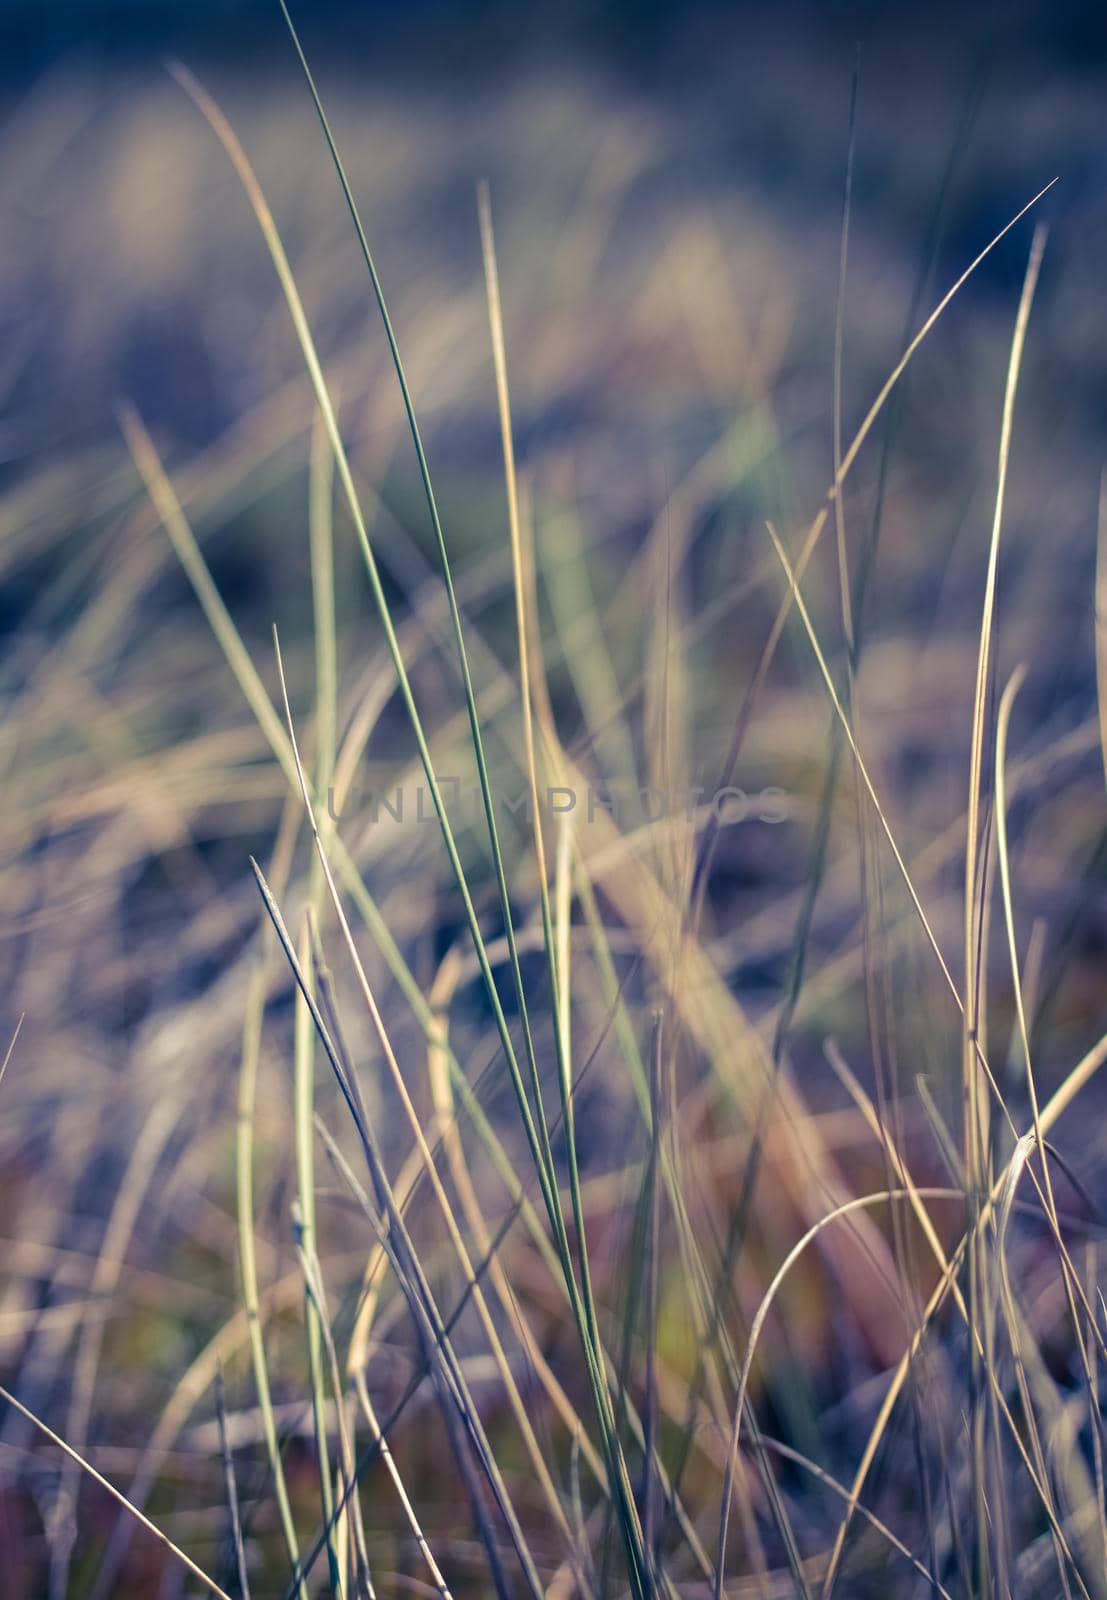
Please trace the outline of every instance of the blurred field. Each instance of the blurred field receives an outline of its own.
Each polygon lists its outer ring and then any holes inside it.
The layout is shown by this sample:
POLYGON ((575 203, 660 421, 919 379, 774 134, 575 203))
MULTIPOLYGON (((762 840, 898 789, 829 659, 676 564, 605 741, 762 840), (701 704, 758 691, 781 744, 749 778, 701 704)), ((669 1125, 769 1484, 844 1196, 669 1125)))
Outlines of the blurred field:
MULTIPOLYGON (((339 17, 304 18, 306 45, 374 248, 426 444, 479 707, 567 1240, 581 1273, 558 1071, 574 1072, 573 1133, 623 1508, 482 978, 304 360, 250 202, 217 138, 145 39, 119 51, 61 25, 62 44, 4 97, 0 443, 1 1381, 231 1594, 240 1592, 221 1432, 254 1596, 284 1595, 291 1570, 243 1301, 244 1206, 255 1221, 261 1336, 292 1514, 305 1555, 341 1473, 340 1411, 361 1450, 385 1430, 437 1569, 430 1568, 385 1463, 363 1477, 364 1553, 376 1595, 531 1593, 344 1162, 367 1186, 363 1150, 263 907, 252 854, 310 968, 309 906, 371 1128, 546 1593, 712 1594, 732 1424, 751 1324, 804 1231, 853 1197, 896 1191, 826 1226, 784 1277, 749 1375, 723 1581, 726 1595, 1107 1595, 1097 1269, 1106 1200, 1104 772, 1095 573, 1107 417, 1107 64, 1091 38, 864 14, 843 313, 837 317, 855 19, 693 10, 685 24, 536 25, 530 47, 502 16, 483 40, 457 11, 343 35, 339 17), (476 185, 486 179, 495 218, 542 783, 577 802, 542 822, 555 941, 547 961, 528 784, 517 609, 476 185), (841 346, 841 456, 911 336, 1003 225, 1060 180, 980 264, 922 344, 860 451, 801 582, 812 623, 930 932, 922 925, 822 680, 766 524, 795 560, 835 474, 836 344, 841 346), (985 688, 975 961, 966 962, 966 818, 1006 371, 1035 223, 1048 227, 1016 398, 985 688), (272 630, 357 951, 442 1185, 444 1210, 421 1156, 332 906, 288 758, 272 630), (982 1356, 948 1295, 932 1318, 839 1545, 847 1493, 904 1350, 973 1210, 987 1212, 961 1278, 982 1356), (989 1110, 980 1151, 964 1147, 964 994, 978 991, 989 1110), (201 604, 204 564, 269 698, 267 737, 201 604), (1000 857, 1039 1105, 1073 1101, 1048 1132, 1057 1159, 1015 1142, 1034 1127, 1000 857), (1026 667, 1010 718, 1004 851, 995 816, 995 726, 1014 669, 1026 667), (307 1303, 316 1250, 340 1386, 307 1303), (483 1273, 488 1323, 466 1283, 451 1224, 483 1273), (753 798, 715 830, 710 797, 728 785, 753 798)), ((296 276, 521 1060, 521 1012, 437 551, 394 372, 344 201, 279 15, 221 49, 216 28, 165 35, 215 98, 256 169, 296 276)), ((0 1555, 12 1597, 202 1592, 172 1557, 11 1404, 0 1405, 0 1555)), ((307 1592, 358 1594, 355 1519, 339 1520, 341 1581, 321 1554, 307 1592)))

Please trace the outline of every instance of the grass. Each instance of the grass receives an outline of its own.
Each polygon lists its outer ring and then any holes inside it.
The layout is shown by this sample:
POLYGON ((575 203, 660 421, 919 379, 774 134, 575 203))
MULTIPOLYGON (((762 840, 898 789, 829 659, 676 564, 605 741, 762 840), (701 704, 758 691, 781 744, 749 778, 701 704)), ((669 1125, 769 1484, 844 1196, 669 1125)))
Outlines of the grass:
MULTIPOLYGON (((523 450, 543 380, 611 382, 617 414, 648 405, 636 361, 667 381, 674 358, 639 336, 724 253, 700 219, 682 236, 694 270, 620 285, 632 310, 623 352, 569 321, 569 355, 518 334, 522 245, 497 239, 491 185, 477 188, 472 244, 482 292, 393 317, 357 196, 371 185, 341 145, 283 0, 284 18, 322 134, 312 184, 331 181, 353 231, 359 279, 291 246, 235 121, 190 70, 173 67, 185 114, 208 124, 203 172, 225 159, 278 287, 256 336, 303 366, 188 461, 171 460, 143 397, 117 406, 122 450, 39 474, 37 523, 22 488, 3 504, 6 572, 34 591, 7 664, 14 1019, 3 1059, 9 1228, 0 1519, 13 1594, 545 1597, 1107 1595, 1100 1362, 1107 1354, 1096 1153, 1107 1047, 1095 956, 1079 943, 1098 894, 1105 715, 1098 631, 1076 693, 1050 703, 1038 656, 1010 668, 1004 624, 1050 616, 1044 578, 1018 586, 1020 431, 1049 261, 1044 175, 944 273, 940 241, 969 122, 959 121, 903 339, 886 356, 850 437, 852 301, 864 165, 864 78, 855 71, 842 150, 844 192, 818 453, 782 376, 799 358, 764 313, 735 383, 711 317, 689 312, 696 381, 725 395, 692 447, 621 482, 613 434, 523 450), (910 516, 927 517, 926 406, 968 295, 1015 243, 1024 277, 987 323, 978 390, 984 490, 935 498, 964 529, 942 559, 965 593, 934 642, 897 590, 943 563, 914 551, 910 516), (936 720, 915 690, 938 660, 953 689, 936 720), (343 302, 360 342, 316 332, 343 302), (480 417, 476 446, 442 421, 468 406, 480 417)), ((544 270, 567 297, 601 262, 638 166, 614 140, 544 270)), ((1094 535, 1081 565, 1093 631, 1100 560, 1094 535)))

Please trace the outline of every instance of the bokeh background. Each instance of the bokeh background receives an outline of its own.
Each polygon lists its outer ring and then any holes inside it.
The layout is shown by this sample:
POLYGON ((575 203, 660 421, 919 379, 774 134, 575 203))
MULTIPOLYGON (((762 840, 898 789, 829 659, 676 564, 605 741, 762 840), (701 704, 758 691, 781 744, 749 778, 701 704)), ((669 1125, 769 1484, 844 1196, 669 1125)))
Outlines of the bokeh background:
MULTIPOLYGON (((765 520, 795 549, 833 473, 834 348, 852 75, 858 71, 851 224, 842 327, 842 410, 847 440, 926 311, 1003 224, 1054 177, 1034 216, 1049 228, 1019 393, 999 589, 996 684, 1027 663, 1012 734, 1012 857, 1040 1080, 1047 1091, 1106 1027, 1107 838, 1096 688, 1095 576, 1107 392, 1107 24, 1094 5, 340 5, 302 5, 297 18, 367 224, 414 392, 496 735, 506 787, 517 789, 512 613, 502 469, 476 210, 476 184, 490 182, 518 451, 533 513, 549 674, 562 739, 599 781, 645 780, 657 756, 659 654, 672 665, 678 776, 712 788, 783 591, 765 520), (573 670, 603 655, 611 680, 573 670)), ((214 1563, 226 1544, 208 1376, 180 1401, 180 1383, 238 1307, 233 1158, 235 1077, 260 913, 247 855, 270 860, 287 791, 135 473, 117 418, 133 404, 152 434, 234 621, 275 696, 270 626, 279 624, 295 707, 310 737, 313 626, 307 529, 311 394, 275 276, 236 174, 165 63, 182 60, 217 98, 255 166, 298 276, 445 769, 464 744, 430 534, 394 379, 349 220, 275 4, 0 6, 0 752, 0 972, 5 1038, 27 1016, 0 1094, 1 1364, 13 1389, 120 1483, 138 1469, 158 1417, 180 1405, 151 1493, 168 1529, 214 1563)), ((855 691, 867 755, 938 937, 957 971, 972 693, 1007 356, 1033 225, 1025 220, 990 255, 942 317, 850 477, 845 522, 855 555, 880 519, 855 691)), ((789 977, 830 749, 830 710, 805 637, 793 618, 768 676, 735 780, 785 791, 787 822, 724 828, 709 887, 703 943, 726 990, 771 1039, 789 977)), ((787 1068, 850 1186, 880 1169, 822 1054, 831 1032, 864 1078, 873 1056, 864 996, 855 808, 845 764, 787 1068)), ((846 1476, 873 1405, 840 1396, 890 1357, 880 1334, 839 1314, 834 1267, 822 1261, 795 1291, 763 1402, 782 1434, 846 1476)), ((272 1326, 283 1423, 299 1439, 288 1053, 292 984, 274 970, 258 1117, 264 1279, 292 1285, 272 1326)), ((924 1072, 952 1126, 958 1126, 958 1023, 899 883, 887 871, 885 958, 910 1129, 941 1172, 911 1084, 924 1072)), ((341 827, 419 983, 431 985, 461 927, 433 829, 381 831, 356 810, 341 827)), ((415 781, 410 736, 382 684, 388 671, 348 517, 336 509, 341 729, 376 705, 359 790, 415 781)), ((0 1540, 12 1595, 45 1594, 59 1468, 11 1413, 0 1416, 0 1540)), ((706 1162, 704 1215, 721 1234, 739 1180, 746 1125, 693 1095, 706 1162)), ((584 1151, 598 1182, 641 1143, 615 1069, 591 1075, 584 1151)), ((1095 1090, 1058 1136, 1092 1203, 1107 1204, 1095 1090)), ((116 1513, 83 1488, 70 1593, 91 1592, 116 1513)), ((748 1315, 800 1225, 795 1194, 765 1225, 735 1315, 748 1315)), ((805 585, 833 664, 844 660, 832 536, 826 536, 805 585)), ((365 1250, 337 1204, 320 1229, 345 1316, 365 1250)), ((266 1489, 247 1371, 230 1340, 228 1386, 259 1505, 266 1489)), ((488 1021, 470 984, 453 1020, 475 1078, 492 1054, 488 1021)), ((419 1057, 419 1029, 378 954, 372 966, 399 1050, 419 1057)), ((116 1593, 175 1593, 159 1556, 135 1547, 116 1593)), ((1008 1055, 1010 979, 1002 936, 993 946, 996 1053, 1008 1055)), ((581 1031, 604 1065, 604 1005, 583 980, 581 1031)), ((280 1593, 272 1531, 259 1511, 259 1593, 280 1593)), ((398 1450, 410 1464, 434 1460, 433 1426, 421 1414, 398 1450)), ((453 1485, 426 1470, 430 1524, 449 1529, 453 1485)), ((613 1287, 628 1245, 614 1219, 598 1248, 613 1287)), ((533 907, 533 874, 518 833, 514 890, 533 907)), ((676 1308, 668 1340, 674 1373, 692 1362, 676 1308)), ((652 991, 636 968, 626 994, 646 1007, 652 991)), ((702 1079, 689 1049, 681 1065, 690 1094, 702 1079)), ((1011 1105, 1027 1105, 1012 1051, 1011 1105)))

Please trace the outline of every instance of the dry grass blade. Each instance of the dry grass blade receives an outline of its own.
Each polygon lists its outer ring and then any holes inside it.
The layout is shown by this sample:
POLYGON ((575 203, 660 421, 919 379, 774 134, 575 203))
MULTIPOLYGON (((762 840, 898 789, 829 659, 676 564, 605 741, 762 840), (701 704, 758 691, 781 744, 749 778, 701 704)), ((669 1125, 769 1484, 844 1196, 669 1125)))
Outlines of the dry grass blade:
MULTIPOLYGON (((836 463, 836 470, 823 505, 807 529, 795 566, 797 586, 804 576, 827 523, 830 508, 837 499, 861 449, 915 355, 953 300, 987 257, 1019 221, 1031 211, 1059 179, 1052 179, 995 235, 946 292, 911 339, 871 405, 845 454, 836 463)), ((757 667, 741 702, 724 764, 717 785, 725 788, 731 781, 791 608, 791 591, 781 603, 758 661, 757 667)), ((704 836, 697 863, 697 882, 701 895, 706 872, 718 835, 718 818, 713 818, 704 836)))
POLYGON ((335 1409, 339 1442, 340 1466, 336 1487, 337 1507, 324 1505, 324 1515, 333 1519, 339 1550, 338 1569, 344 1574, 348 1569, 348 1530, 352 1524, 353 1533, 356 1591, 360 1600, 377 1600, 370 1571, 354 1463, 354 1458, 344 1393, 318 1256, 309 1247, 309 1240, 294 1209, 297 1251, 308 1292, 317 1309, 319 1326, 327 1358, 328 1372, 335 1409))
MULTIPOLYGON (((299 1573, 299 1546, 275 1421, 261 1312, 255 1229, 254 1176, 254 1132, 265 1003, 271 979, 269 951, 264 929, 251 976, 243 1014, 236 1130, 236 1196, 240 1268, 244 1312, 247 1319, 252 1370, 261 1413, 263 1433, 279 1521, 292 1572, 299 1573)), ((271 880, 283 888, 289 872, 296 831, 294 806, 287 803, 270 872, 271 880)), ((307 1588, 301 1581, 297 1586, 297 1600, 307 1600, 307 1588)))
POLYGON ((857 768, 921 925, 948 987, 959 1009, 963 1009, 961 998, 915 887, 910 872, 900 851, 883 806, 878 796, 857 743, 798 584, 798 577, 772 524, 767 524, 768 533, 785 573, 792 597, 805 628, 836 715, 843 729, 857 768))
POLYGON ((22 1012, 17 1021, 12 1036, 0 1067, 0 1083, 2 1083, 6 1073, 24 1023, 26 1014, 22 1012))
POLYGON ((999 552, 1007 481, 1015 401, 1027 328, 1046 240, 1045 228, 1035 229, 1012 340, 1003 405, 996 490, 974 694, 967 817, 965 945, 966 958, 965 1007, 965 1072, 969 1121, 964 1155, 970 1186, 978 1182, 982 1167, 985 1130, 981 1122, 979 1078, 975 1047, 981 1021, 978 992, 980 913, 977 903, 980 838, 980 810, 988 688, 990 680, 999 552))
POLYGON ((243 1536, 233 1452, 227 1428, 225 1382, 221 1366, 216 1374, 215 1401, 224 1469, 224 1477, 240 1595, 240 1600, 250 1600, 250 1591, 247 1556, 243 1536))
MULTIPOLYGON (((630 1489, 629 1473, 614 1420, 592 1284, 576 1142, 570 1062, 567 1057, 568 1032, 564 1025, 556 941, 549 895, 549 877, 545 849, 532 704, 528 614, 521 527, 499 283, 489 191, 483 184, 477 194, 508 502, 526 765, 543 934, 551 993, 560 1090, 584 1320, 580 1334, 593 1385, 597 1414, 610 1466, 612 1497, 618 1509, 633 1589, 649 1593, 649 1562, 630 1489)), ((535 1105, 542 1107, 525 1004, 521 1005, 524 1028, 535 1077, 535 1105)), ((509 909, 505 906, 505 921, 514 972, 519 970, 509 909)))
MULTIPOLYGON (((860 69, 858 60, 854 67, 850 96, 847 159, 840 246, 837 301, 835 320, 833 394, 833 425, 834 481, 839 482, 842 464, 842 391, 846 287, 855 153, 857 105, 860 69)), ((834 497, 839 583, 843 629, 847 647, 852 655, 855 638, 847 552, 843 495, 839 492, 834 497)))
MULTIPOLYGON (((467 1285, 453 1311, 443 1325, 437 1344, 424 1349, 421 1364, 409 1380, 387 1417, 372 1429, 376 1437, 362 1450, 355 1467, 353 1482, 358 1482, 375 1460, 385 1452, 389 1435, 400 1420, 413 1397, 427 1379, 434 1376, 436 1351, 450 1338, 470 1301, 472 1289, 467 1285)), ((335 1167, 376 1232, 389 1264, 401 1275, 404 1269, 391 1245, 388 1231, 355 1178, 325 1125, 317 1120, 316 1126, 335 1167)), ((475 1281, 482 1282, 492 1257, 516 1218, 512 1212, 505 1220, 492 1244, 490 1253, 478 1267, 475 1281)), ((309 1572, 325 1548, 330 1529, 325 1527, 305 1557, 304 1570, 309 1572)), ((285 1592, 284 1600, 292 1600, 295 1589, 294 1583, 285 1592)), ((350 1484, 343 1495, 353 1492, 350 1484)))
MULTIPOLYGON (((359 1371, 355 1376, 359 1402, 370 1429, 371 1444, 377 1448, 392 1481, 413 1537, 430 1572, 432 1580, 441 1600, 452 1600, 451 1592, 420 1524, 416 1510, 397 1467, 393 1454, 372 1405, 363 1373, 359 1371)), ((351 1482, 356 1482, 356 1470, 351 1476, 351 1482)))
MULTIPOLYGON (((808 1247, 827 1227, 858 1212, 905 1197, 957 1200, 962 1198, 960 1191, 943 1188, 912 1188, 879 1191, 843 1202, 810 1227, 791 1249, 774 1276, 759 1305, 751 1325, 741 1368, 730 1431, 720 1509, 715 1588, 716 1600, 720 1600, 724 1593, 725 1557, 734 1474, 737 1463, 742 1419, 746 1407, 748 1385, 761 1334, 775 1298, 792 1268, 808 1247)), ((937 1582, 932 1574, 927 1574, 933 1584, 937 1582)))
MULTIPOLYGON (((67 1431, 72 1438, 84 1439, 87 1435, 107 1323, 124 1264, 125 1255, 165 1148, 181 1117, 184 1104, 164 1096, 155 1106, 139 1133, 119 1185, 98 1255, 91 1285, 93 1303, 83 1320, 73 1368, 72 1388, 67 1416, 67 1431)), ((76 1458, 71 1455, 64 1464, 57 1491, 51 1554, 50 1594, 62 1600, 68 1591, 70 1563, 77 1536, 77 1505, 81 1474, 76 1458)))
MULTIPOLYGON (((508 1529, 530 1593, 538 1600, 541 1591, 536 1568, 522 1534, 457 1357, 399 1213, 375 1148, 375 1143, 366 1126, 362 1142, 371 1167, 371 1177, 382 1207, 374 1207, 332 1138, 320 1126, 331 1160, 375 1230, 402 1288, 420 1336, 426 1370, 438 1379, 438 1398, 458 1467, 467 1489, 477 1531, 487 1557, 490 1577, 500 1599, 505 1600, 510 1592, 498 1540, 479 1485, 476 1466, 464 1448, 467 1438, 508 1529)), ((351 1483, 356 1482, 360 1471, 355 1470, 351 1483)))
MULTIPOLYGON (((266 199, 237 136, 211 96, 184 67, 172 71, 224 147, 244 187, 274 264, 311 380, 357 537, 399 688, 427 782, 509 1070, 516 1101, 536 1169, 582 1342, 599 1421, 611 1454, 609 1404, 604 1391, 604 1378, 575 1279, 557 1185, 517 953, 509 896, 464 638, 444 541, 416 423, 390 323, 357 212, 305 59, 299 52, 363 246, 393 354, 435 530, 466 701, 466 710, 496 871, 497 886, 511 957, 512 979, 522 1019, 533 1100, 532 1105, 488 959, 482 933, 403 656, 333 406, 297 285, 266 199)), ((634 1520, 628 1487, 612 1462, 626 1515, 625 1525, 632 1542, 634 1520)), ((281 764, 291 778, 290 766, 281 764)))
POLYGON ((136 410, 130 405, 120 407, 119 420, 130 454, 200 603, 209 624, 230 665, 241 690, 262 729, 278 761, 288 777, 295 775, 287 740, 270 699, 207 568, 177 496, 159 458, 149 434, 136 410))
POLYGON ((84 1458, 5 1388, 0 1387, 0 1398, 15 1410, 39 1431, 85 1474, 113 1499, 211 1594, 222 1600, 231 1600, 230 1596, 182 1550, 84 1458))
MULTIPOLYGON (((948 1265, 928 1300, 915 1330, 886 1390, 850 1487, 846 1510, 832 1549, 826 1576, 833 1582, 839 1567, 849 1525, 909 1371, 933 1318, 950 1292, 957 1298, 956 1276, 969 1246, 966 1234, 948 1259, 948 1265)), ((1107 1062, 1107 1035, 1104 1035, 1070 1072, 1042 1111, 1040 1123, 1043 1134, 1048 1132, 1081 1091, 1107 1062)), ((1007 1168, 997 1177, 976 1218, 975 1225, 978 1231, 991 1223, 1007 1182, 1007 1168)), ((1050 1503, 1047 1486, 1037 1485, 1048 1516, 1050 1503)), ((1014 1437, 1032 1478, 1036 1475, 1028 1462, 1017 1431, 1014 1437)), ((1050 1524, 1068 1556, 1068 1551, 1062 1528, 1050 1524)), ((1077 1572, 1082 1592, 1087 1592, 1077 1572)), ((989 1372, 990 1381, 996 1381, 994 1372, 989 1372)))
POLYGON ((988 1536, 988 1519, 982 1514, 988 1476, 992 1474, 997 1516, 1001 1508, 1002 1484, 986 1455, 984 1417, 978 1402, 983 1383, 975 1341, 978 1323, 984 1327, 983 1361, 993 1361, 993 1321, 985 1288, 984 1242, 973 1223, 988 1176, 990 1138, 988 1103, 977 1058, 982 1039, 985 1010, 982 989, 983 952, 986 948, 986 853, 981 836, 980 813, 986 718, 991 677, 992 646, 1000 545, 1015 402, 1027 327, 1045 243, 1045 231, 1040 227, 1035 230, 1012 339, 1003 404, 995 498, 977 664, 970 746, 964 903, 965 965, 962 1065, 964 1106, 962 1152, 966 1171, 969 1226, 969 1261, 971 1429, 973 1440, 973 1483, 979 1506, 977 1518, 978 1560, 982 1573, 988 1570, 990 1544, 994 1543, 999 1561, 1004 1559, 1004 1541, 1001 1528, 992 1542, 988 1536))
POLYGON ((558 1496, 484 1296, 474 1277, 473 1265, 425 1135, 362 962, 331 869, 296 740, 278 634, 274 628, 274 645, 290 743, 303 799, 327 891, 376 1036, 395 1087, 423 1169, 429 1179, 440 1212, 466 1281, 472 1286, 476 1306, 534 1469, 553 1513, 567 1538, 571 1536, 558 1496))
MULTIPOLYGON (((367 1116, 357 1077, 331 1035, 274 898, 259 865, 251 857, 251 865, 261 896, 350 1112, 374 1186, 379 1208, 379 1233, 400 1280, 422 1343, 437 1356, 443 1374, 442 1411, 452 1436, 457 1438, 456 1450, 459 1466, 467 1476, 472 1469, 459 1431, 470 1444, 510 1534, 529 1591, 538 1598, 542 1592, 534 1562, 458 1362, 447 1337, 430 1288, 392 1192, 367 1116)), ((504 1584, 498 1548, 487 1521, 482 1498, 474 1487, 471 1501, 496 1587, 502 1592, 504 1584)), ((339 1159, 337 1151, 332 1149, 332 1159, 339 1159)), ((332 1518, 325 1519, 329 1530, 332 1518)))

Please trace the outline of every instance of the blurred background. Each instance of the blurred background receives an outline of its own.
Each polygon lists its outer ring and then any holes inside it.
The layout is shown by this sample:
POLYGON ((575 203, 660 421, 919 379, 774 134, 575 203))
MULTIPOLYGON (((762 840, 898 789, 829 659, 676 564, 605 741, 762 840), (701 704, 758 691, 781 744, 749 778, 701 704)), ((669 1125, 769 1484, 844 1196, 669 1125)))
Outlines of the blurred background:
MULTIPOLYGON (((314 4, 295 13, 364 218, 412 384, 505 787, 518 790, 517 670, 502 463, 475 198, 486 178, 495 221, 517 452, 534 523, 544 647, 559 737, 593 780, 639 786, 656 776, 660 726, 678 783, 714 789, 784 591, 764 522, 795 552, 831 481, 839 266, 854 72, 857 84, 849 246, 841 318, 843 432, 847 443, 914 330, 975 255, 1052 178, 1059 182, 976 270, 937 325, 860 456, 845 491, 847 545, 864 578, 854 705, 871 769, 952 970, 960 971, 967 758, 1006 362, 1035 219, 1049 227, 1018 397, 999 590, 996 691, 1026 662, 1011 738, 1011 853, 1041 1090, 1048 1092, 1106 1027, 1107 852, 1096 684, 1095 574, 1107 390, 1107 12, 1093 5, 691 4, 314 4)), ((133 405, 153 439, 222 598, 274 699, 273 622, 309 748, 315 671, 308 523, 312 395, 277 280, 242 185, 166 62, 182 61, 217 100, 254 165, 298 278, 443 770, 468 770, 433 543, 386 344, 314 111, 276 3, 6 4, 0 5, 0 875, 3 1050, 20 1015, 27 1018, 0 1093, 1 1364, 11 1387, 121 1484, 141 1468, 155 1420, 170 1411, 148 1490, 174 1535, 214 1563, 226 1546, 206 1353, 239 1309, 233 1154, 236 1075, 260 910, 247 855, 270 862, 289 793, 123 443, 119 408, 133 405)), ((791 978, 832 753, 831 711, 806 638, 793 617, 769 668, 732 777, 744 790, 781 789, 786 819, 722 829, 700 932, 717 984, 771 1041, 791 978)), ((829 1032, 871 1084, 854 796, 847 761, 829 800, 829 846, 785 1056, 828 1163, 851 1187, 880 1165, 822 1055, 829 1032)), ((876 1401, 835 1409, 842 1394, 893 1356, 860 1277, 849 1320, 834 1302, 841 1261, 813 1266, 797 1292, 762 1400, 782 1434, 847 1479, 876 1401)), ((275 1384, 293 1442, 304 1432, 295 1264, 290 1238, 292 982, 273 966, 257 1120, 263 1280, 288 1284, 273 1320, 275 1384)), ((108 1502, 81 1488, 78 1557, 58 1568, 58 1464, 11 1413, 0 1414, 0 1536, 14 1595, 91 1593, 116 1518, 108 1502)), ((352 529, 341 503, 334 510, 340 721, 360 794, 417 780, 352 529)), ((951 1127, 959 1127, 959 1025, 901 885, 884 862, 885 972, 921 1170, 942 1170, 912 1086, 922 1072, 951 1127)), ((433 986, 462 927, 435 830, 373 827, 356 806, 339 828, 418 984, 433 986)), ((704 1237, 723 1237, 754 1112, 695 1095, 710 1076, 690 1043, 679 1061, 704 1151, 704 1237)), ((591 1074, 584 1155, 598 1181, 642 1142, 615 1069, 591 1074)), ((733 1287, 739 1322, 803 1224, 800 1183, 786 1193, 733 1287)), ((845 670, 833 532, 825 536, 804 585, 834 671, 845 670)), ((320 1246, 343 1314, 351 1318, 364 1253, 339 1205, 323 1215, 320 1246)), ((226 1336, 229 1394, 259 1505, 267 1487, 242 1340, 226 1336)), ((989 957, 997 1057, 1024 1120, 1004 939, 989 957)), ((1086 1110, 1057 1135, 1094 1201, 1105 1206, 1101 1123, 1086 1110)), ((495 1053, 488 1019, 468 975, 450 1018, 474 1081, 495 1053)), ((368 957, 399 1052, 421 1061, 422 1033, 377 950, 368 957)), ((117 1558, 117 1593, 175 1593, 146 1547, 117 1558)), ((601 1271, 614 1317, 625 1239, 601 1185, 601 1271)), ((581 1053, 606 1061, 605 1001, 582 977, 581 1053)), ((259 1589, 280 1594, 274 1530, 259 1511, 259 1589)), ((455 1485, 427 1470, 430 1524, 448 1529, 455 1485)), ((515 829, 512 892, 533 912, 535 873, 515 829)), ((432 1459, 432 1424, 421 1417, 396 1450, 411 1463, 432 1459)), ((649 836, 658 881, 681 903, 683 869, 649 836)), ((607 884, 605 911, 634 945, 634 902, 607 884)), ((666 1356, 687 1380, 694 1365, 676 1306, 666 1356)), ((659 980, 620 968, 639 1021, 659 980)), ((301 837, 289 875, 291 905, 303 903, 309 853, 301 837)), ((519 1281, 541 1312, 556 1365, 557 1323, 532 1275, 519 1281)), ((465 829, 465 860, 488 869, 480 828, 465 829)), ((320 1079, 324 1116, 340 1123, 336 1092, 320 1079)), ((496 898, 483 877, 478 910, 494 925, 496 898)), ((708 1524, 719 1483, 702 1467, 708 1524)), ((813 1511, 812 1550, 835 1524, 813 1511)))

